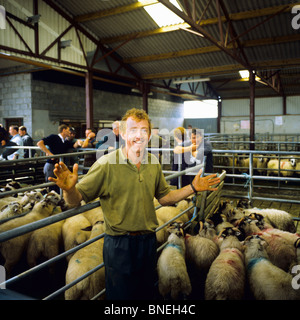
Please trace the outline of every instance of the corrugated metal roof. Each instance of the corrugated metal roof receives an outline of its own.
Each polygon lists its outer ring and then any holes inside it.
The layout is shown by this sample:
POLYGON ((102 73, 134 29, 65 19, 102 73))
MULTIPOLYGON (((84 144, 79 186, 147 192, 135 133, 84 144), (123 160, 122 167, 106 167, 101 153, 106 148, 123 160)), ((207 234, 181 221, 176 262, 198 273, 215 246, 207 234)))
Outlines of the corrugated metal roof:
MULTIPOLYGON (((91 35, 93 39, 79 33, 86 53, 91 53, 96 50, 97 44, 94 39, 101 41, 108 51, 113 50, 112 56, 116 55, 118 61, 131 61, 129 68, 133 68, 140 76, 153 83, 159 79, 172 79, 194 75, 200 70, 202 75, 207 75, 211 77, 210 86, 222 97, 249 95, 247 85, 239 80, 238 70, 246 67, 240 65, 240 59, 243 59, 243 53, 238 51, 234 52, 228 43, 234 38, 231 34, 222 7, 220 11, 223 17, 222 24, 223 35, 226 47, 223 51, 216 47, 221 42, 216 2, 204 0, 195 1, 196 9, 196 21, 202 16, 201 28, 215 39, 215 43, 198 35, 177 28, 173 31, 166 32, 166 28, 161 30, 143 8, 135 9, 129 6, 136 4, 137 0, 115 0, 111 1, 89 0, 82 1, 76 0, 48 0, 39 2, 39 10, 42 15, 39 27, 40 52, 42 51, 64 31, 71 24, 51 7, 52 3, 62 9, 68 16, 91 35), (82 15, 89 15, 82 20, 82 15), (124 7, 131 9, 124 11, 124 7), (227 54, 230 49, 231 55, 227 54)), ((300 4, 300 1, 280 0, 255 0, 251 1, 223 0, 223 4, 231 19, 231 24, 239 37, 239 41, 250 65, 265 73, 272 80, 272 72, 279 71, 284 89, 284 94, 300 94, 299 75, 300 41, 299 30, 294 30, 291 23, 294 16, 291 12, 291 5, 300 4), (290 8, 278 14, 279 10, 285 9, 284 5, 290 8)), ((85 61, 80 42, 74 28, 62 38, 72 40, 72 47, 61 52, 61 59, 85 67, 85 61)), ((5 7, 22 20, 33 11, 33 0, 5 0, 5 7)), ((26 46, 8 25, 9 35, 0 34, 1 40, 6 46, 25 51, 26 46)), ((14 22, 25 41, 30 47, 34 47, 34 40, 31 30, 19 27, 17 22, 14 22)), ((276 95, 275 90, 257 83, 257 91, 261 95, 276 95)), ((193 0, 178 0, 186 12, 193 12, 193 0)), ((57 56, 57 47, 53 46, 46 55, 55 60, 57 56)), ((98 72, 107 72, 107 65, 98 72)), ((197 27, 197 32, 202 31, 197 27)), ((101 68, 101 63, 96 66, 101 68)))

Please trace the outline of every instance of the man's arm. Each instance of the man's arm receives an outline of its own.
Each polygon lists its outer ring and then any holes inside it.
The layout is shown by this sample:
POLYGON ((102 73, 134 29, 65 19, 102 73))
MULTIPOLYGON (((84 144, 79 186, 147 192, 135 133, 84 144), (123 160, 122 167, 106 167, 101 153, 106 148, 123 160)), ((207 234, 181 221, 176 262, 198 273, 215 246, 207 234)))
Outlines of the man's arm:
POLYGON ((214 191, 218 189, 216 188, 211 187, 219 183, 220 183, 220 178, 216 177, 218 175, 214 174, 205 177, 201 177, 202 169, 200 169, 200 170, 196 176, 191 184, 180 189, 170 191, 167 195, 163 197, 158 200, 161 205, 165 206, 172 205, 184 199, 185 199, 196 191, 196 192, 209 191, 214 191))
POLYGON ((45 145, 43 140, 41 140, 37 142, 37 146, 44 152, 45 152, 46 156, 50 156, 53 155, 50 151, 45 145))

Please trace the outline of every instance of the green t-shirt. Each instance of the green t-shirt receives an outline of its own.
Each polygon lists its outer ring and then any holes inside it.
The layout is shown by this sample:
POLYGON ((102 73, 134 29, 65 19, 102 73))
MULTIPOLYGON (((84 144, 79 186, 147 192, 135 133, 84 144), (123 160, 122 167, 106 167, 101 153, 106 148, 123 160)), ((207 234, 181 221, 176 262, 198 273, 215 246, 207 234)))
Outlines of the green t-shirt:
POLYGON ((153 200, 154 196, 159 199, 168 194, 170 190, 162 172, 161 167, 156 157, 148 153, 146 153, 139 170, 135 165, 125 158, 121 149, 115 151, 102 157, 95 162, 88 172, 78 183, 76 187, 82 195, 85 202, 89 202, 99 197, 104 215, 106 229, 106 233, 110 235, 122 235, 128 232, 140 231, 145 232, 154 231, 158 225, 153 200))

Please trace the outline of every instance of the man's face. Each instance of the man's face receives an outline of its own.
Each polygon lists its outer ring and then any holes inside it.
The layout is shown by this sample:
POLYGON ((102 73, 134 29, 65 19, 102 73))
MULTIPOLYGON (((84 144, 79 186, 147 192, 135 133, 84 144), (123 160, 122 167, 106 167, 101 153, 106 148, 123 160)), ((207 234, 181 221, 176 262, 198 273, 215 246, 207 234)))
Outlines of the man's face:
POLYGON ((66 138, 70 136, 70 131, 69 126, 67 129, 63 129, 62 133, 60 134, 65 138, 66 138))
POLYGON ((191 136, 191 142, 194 144, 199 145, 202 141, 202 137, 201 135, 197 133, 197 134, 192 133, 191 136))
POLYGON ((115 125, 112 130, 113 130, 114 133, 117 137, 119 134, 119 125, 115 125))
POLYGON ((21 137, 25 135, 25 131, 21 130, 20 128, 18 132, 21 137))
POLYGON ((135 119, 131 117, 129 117, 126 122, 126 133, 121 136, 125 140, 127 153, 129 156, 129 154, 133 156, 138 157, 142 156, 144 150, 148 144, 149 138, 149 125, 147 120, 142 120, 138 121, 135 119))
POLYGON ((9 127, 9 134, 12 136, 16 135, 18 133, 13 127, 9 127))
POLYGON ((88 137, 88 136, 92 131, 88 129, 85 131, 85 136, 88 137))

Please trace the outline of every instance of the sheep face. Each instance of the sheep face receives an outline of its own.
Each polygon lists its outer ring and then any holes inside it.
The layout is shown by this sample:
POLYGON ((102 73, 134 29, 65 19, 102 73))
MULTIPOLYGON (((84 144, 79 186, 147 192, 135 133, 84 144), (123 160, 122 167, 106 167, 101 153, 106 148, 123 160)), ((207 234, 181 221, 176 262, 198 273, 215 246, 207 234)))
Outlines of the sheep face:
POLYGON ((66 208, 67 207, 65 202, 64 199, 61 198, 59 194, 58 195, 55 191, 51 191, 45 196, 45 200, 46 200, 51 203, 55 206, 60 206, 62 210, 65 210, 66 208))
POLYGON ((246 261, 248 261, 251 259, 253 259, 261 257, 269 259, 268 255, 266 251, 267 242, 262 238, 257 235, 253 235, 246 238, 244 242, 244 252, 246 261))
POLYGON ((183 227, 183 223, 181 223, 174 221, 176 222, 172 222, 168 227, 167 230, 170 234, 170 235, 174 234, 178 237, 180 238, 184 237, 184 232, 182 228, 183 227))
POLYGON ((17 202, 12 202, 1 208, 0 213, 1 214, 9 214, 9 216, 21 215, 20 214, 22 213, 23 209, 21 204, 17 202))
POLYGON ((254 221, 257 227, 261 230, 263 230, 265 227, 265 223, 264 216, 258 213, 250 213, 247 217, 254 221))

